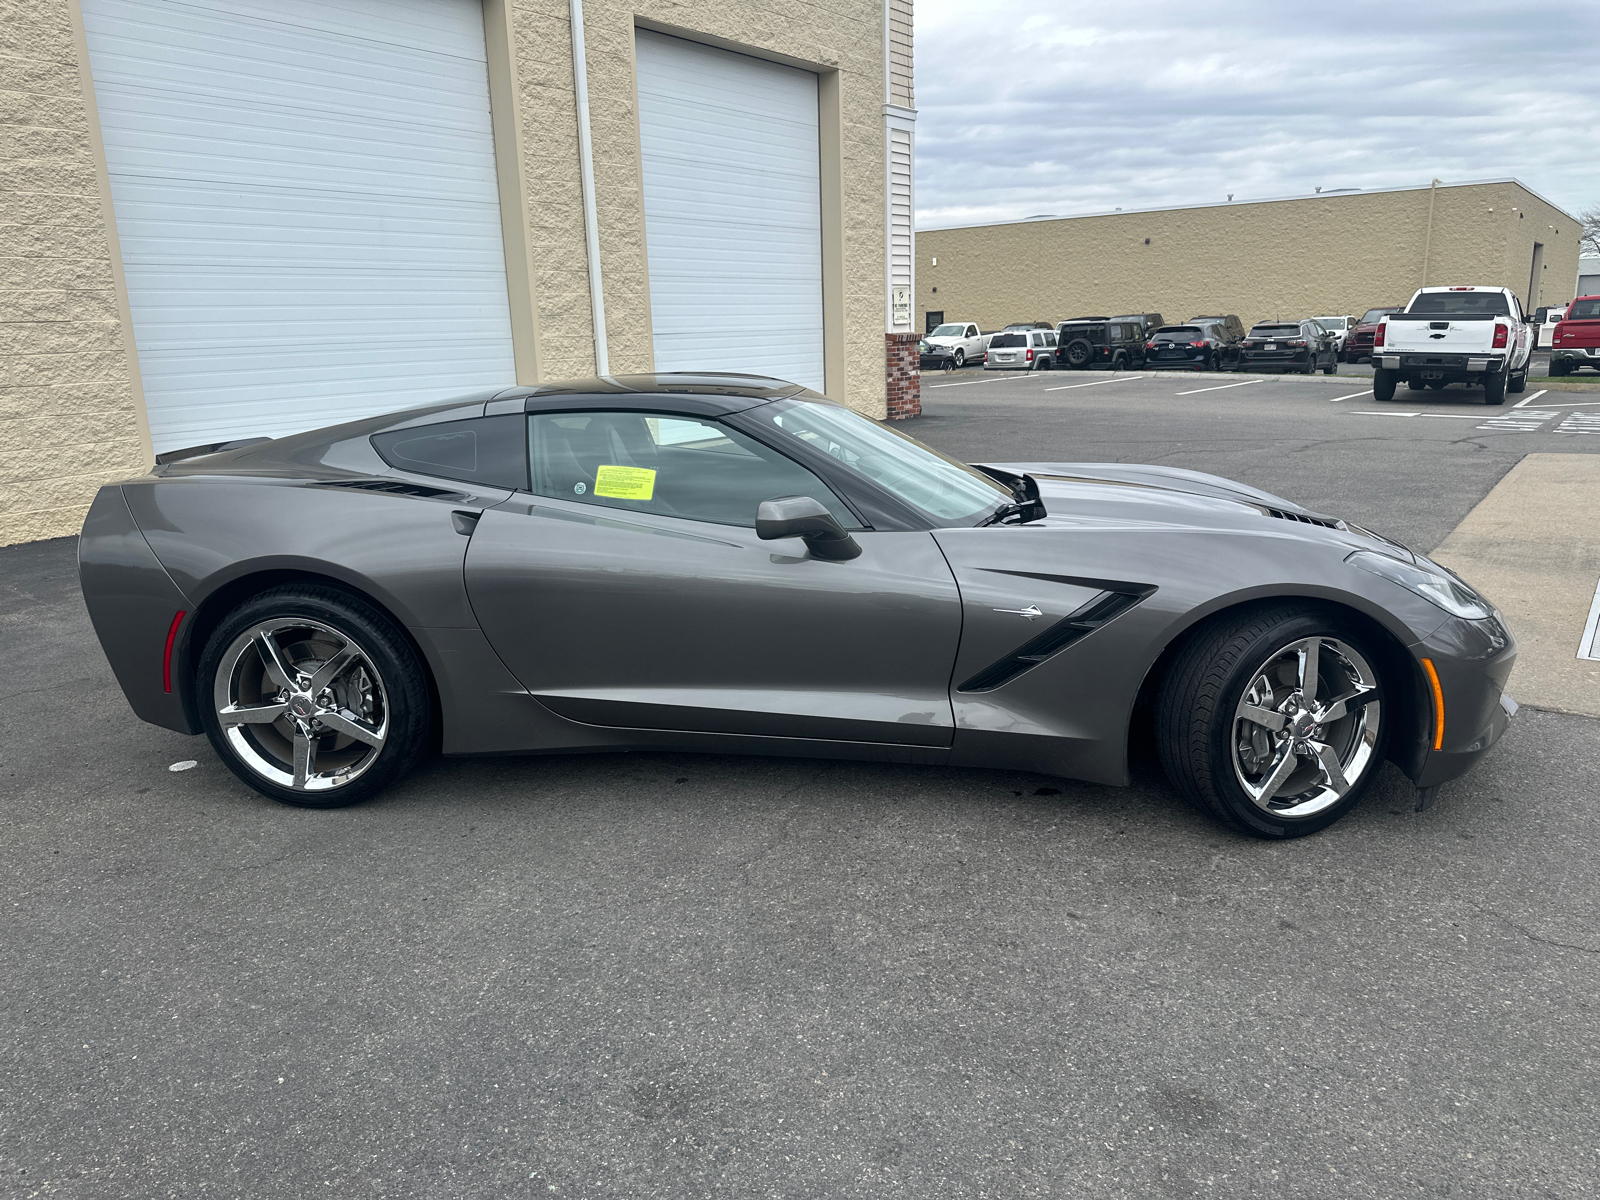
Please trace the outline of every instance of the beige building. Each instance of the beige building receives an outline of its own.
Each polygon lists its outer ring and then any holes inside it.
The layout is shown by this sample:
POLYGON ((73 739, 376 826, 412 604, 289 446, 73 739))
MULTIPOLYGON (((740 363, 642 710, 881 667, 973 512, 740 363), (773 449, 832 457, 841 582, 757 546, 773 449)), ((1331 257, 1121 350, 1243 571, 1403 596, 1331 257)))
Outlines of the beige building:
POLYGON ((911 204, 911 0, 828 0, 804 6, 738 0, 257 0, 0 0, 0 544, 72 534, 101 482, 145 469, 158 452, 245 436, 282 434, 482 388, 603 373, 693 369, 752 371, 803 381, 878 417, 916 411, 911 204))
POLYGON ((1247 326, 1257 320, 1360 314, 1369 307, 1405 303, 1418 286, 1464 283, 1511 287, 1533 308, 1571 300, 1578 270, 1580 223, 1514 179, 1178 208, 1156 209, 917 231, 919 329, 931 319, 975 321, 986 331, 1020 320, 1058 321, 1077 316, 1156 312, 1173 322, 1199 315, 1237 314, 1247 326))

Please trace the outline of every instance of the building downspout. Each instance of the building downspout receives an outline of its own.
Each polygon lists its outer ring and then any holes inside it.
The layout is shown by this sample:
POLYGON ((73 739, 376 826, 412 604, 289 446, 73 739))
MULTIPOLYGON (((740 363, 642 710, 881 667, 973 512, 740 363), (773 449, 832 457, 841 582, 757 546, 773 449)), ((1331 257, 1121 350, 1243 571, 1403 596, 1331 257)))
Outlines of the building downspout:
POLYGON ((1441 181, 1435 177, 1430 184, 1430 197, 1424 255, 1422 266, 1420 287, 1426 287, 1428 283, 1428 273, 1431 255, 1431 238, 1434 220, 1435 204, 1437 188, 1441 181))
POLYGON ((570 18, 579 142, 580 174, 587 250, 589 287, 591 299, 596 374, 609 376, 609 368, 592 154, 582 0, 570 0, 570 18))

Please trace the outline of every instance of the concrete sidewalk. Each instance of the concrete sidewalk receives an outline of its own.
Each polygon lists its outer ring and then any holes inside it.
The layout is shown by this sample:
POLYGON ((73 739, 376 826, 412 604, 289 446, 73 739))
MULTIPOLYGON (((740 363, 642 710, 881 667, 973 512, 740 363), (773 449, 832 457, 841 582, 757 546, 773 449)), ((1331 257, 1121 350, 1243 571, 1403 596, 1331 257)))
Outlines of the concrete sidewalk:
POLYGON ((1519 702, 1556 711, 1600 717, 1600 662, 1577 657, 1600 572, 1600 454, 1529 454, 1510 471, 1439 546, 1432 556, 1460 574, 1500 607, 1520 644, 1519 659, 1508 689, 1519 702))

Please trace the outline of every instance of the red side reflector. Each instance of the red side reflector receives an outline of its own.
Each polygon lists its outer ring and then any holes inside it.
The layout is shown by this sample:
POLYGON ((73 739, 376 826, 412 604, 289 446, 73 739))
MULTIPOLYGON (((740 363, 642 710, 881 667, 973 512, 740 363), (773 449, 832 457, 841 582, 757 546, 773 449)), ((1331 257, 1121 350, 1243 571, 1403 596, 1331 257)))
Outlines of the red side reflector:
POLYGON ((171 664, 177 635, 182 622, 186 614, 184 610, 178 610, 175 615, 168 630, 164 651, 162 673, 164 693, 172 693, 171 664))

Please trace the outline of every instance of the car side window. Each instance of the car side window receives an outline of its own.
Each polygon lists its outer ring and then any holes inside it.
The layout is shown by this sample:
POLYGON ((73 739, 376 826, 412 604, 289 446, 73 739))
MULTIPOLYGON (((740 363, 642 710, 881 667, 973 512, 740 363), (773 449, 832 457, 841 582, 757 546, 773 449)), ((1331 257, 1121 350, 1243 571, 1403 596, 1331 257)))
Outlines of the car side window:
POLYGON ((860 521, 819 478, 792 460, 729 427, 709 419, 661 413, 604 411, 529 414, 527 431, 532 493, 550 498, 725 525, 754 527, 758 506, 765 500, 800 495, 816 498, 848 529, 862 529, 860 521))
POLYGON ((1056 335, 1052 332, 1047 332, 1042 335, 1044 347, 1056 347, 1056 335))
POLYGON ((372 445, 385 462, 398 470, 514 490, 527 488, 528 477, 526 443, 519 414, 465 419, 380 433, 371 438, 372 445))
POLYGON ((965 337, 974 337, 979 336, 978 330, 976 326, 969 325, 966 330, 965 337))

